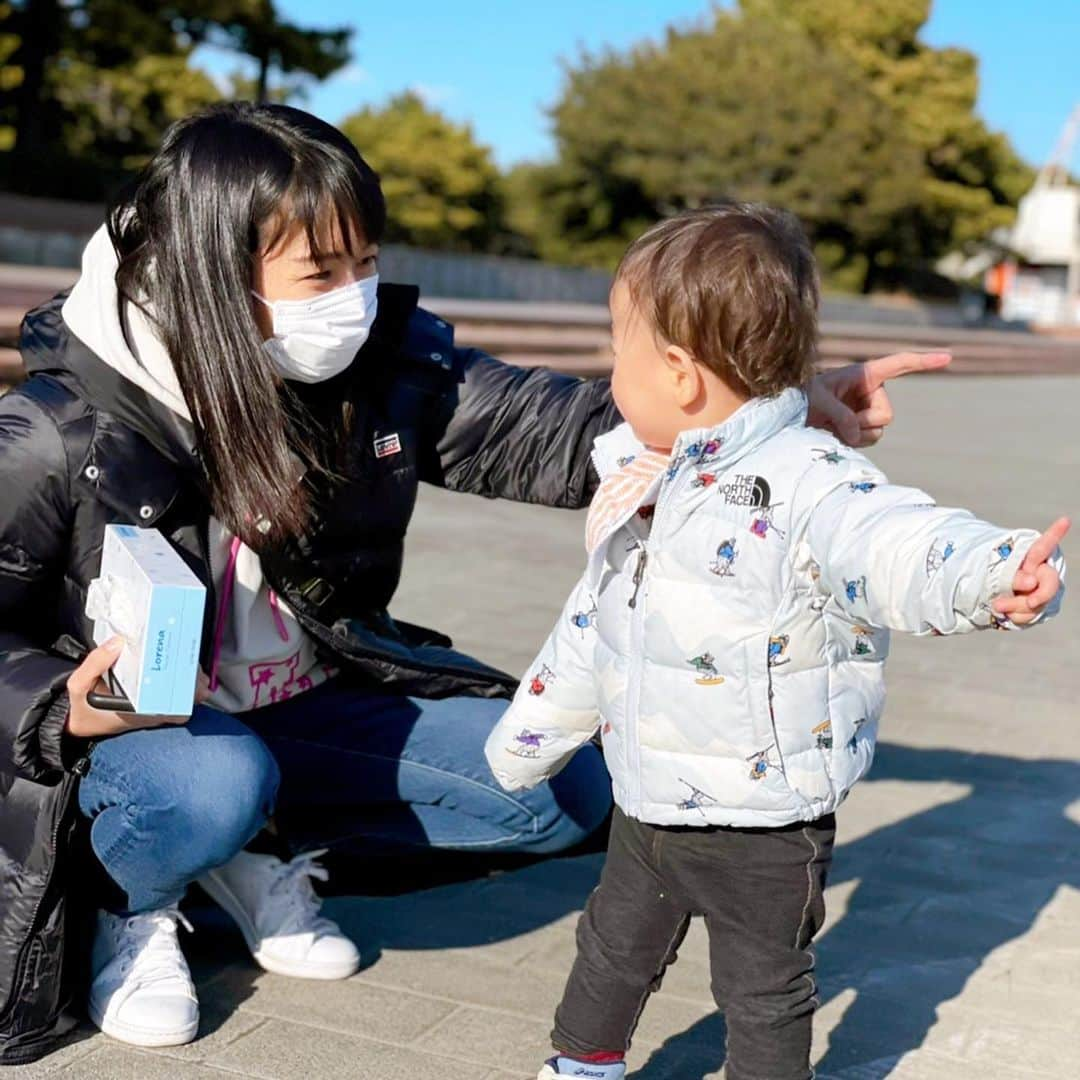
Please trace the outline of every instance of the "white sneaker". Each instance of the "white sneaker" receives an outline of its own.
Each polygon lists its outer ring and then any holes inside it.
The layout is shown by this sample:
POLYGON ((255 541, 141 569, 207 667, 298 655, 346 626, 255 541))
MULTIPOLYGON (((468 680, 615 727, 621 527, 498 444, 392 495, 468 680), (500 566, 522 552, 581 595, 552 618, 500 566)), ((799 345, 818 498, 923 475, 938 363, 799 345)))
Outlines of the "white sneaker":
POLYGON ((88 1008, 91 1021, 109 1036, 137 1046, 152 1047, 186 1044, 195 1038, 199 1023, 199 1006, 191 975, 177 938, 177 921, 192 929, 175 907, 124 917, 99 911, 92 952, 92 977, 88 1008))
POLYGON ((256 961, 266 970, 287 976, 332 980, 348 978, 360 968, 360 952, 333 921, 319 915, 321 903, 311 884, 311 878, 327 881, 327 870, 313 860, 326 853, 324 849, 302 854, 285 863, 274 856, 241 851, 227 863, 199 878, 199 885, 236 921, 256 961))

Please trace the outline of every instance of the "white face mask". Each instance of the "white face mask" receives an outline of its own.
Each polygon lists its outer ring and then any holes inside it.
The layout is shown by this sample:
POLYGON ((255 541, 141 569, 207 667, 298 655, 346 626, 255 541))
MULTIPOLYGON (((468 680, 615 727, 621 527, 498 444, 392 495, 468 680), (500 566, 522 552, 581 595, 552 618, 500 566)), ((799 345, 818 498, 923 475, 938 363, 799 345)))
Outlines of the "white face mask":
POLYGON ((253 294, 271 309, 273 336, 263 343, 278 373, 284 378, 310 383, 321 382, 338 374, 350 365, 359 349, 366 342, 376 315, 378 278, 376 274, 309 299, 269 301, 253 290, 253 294))

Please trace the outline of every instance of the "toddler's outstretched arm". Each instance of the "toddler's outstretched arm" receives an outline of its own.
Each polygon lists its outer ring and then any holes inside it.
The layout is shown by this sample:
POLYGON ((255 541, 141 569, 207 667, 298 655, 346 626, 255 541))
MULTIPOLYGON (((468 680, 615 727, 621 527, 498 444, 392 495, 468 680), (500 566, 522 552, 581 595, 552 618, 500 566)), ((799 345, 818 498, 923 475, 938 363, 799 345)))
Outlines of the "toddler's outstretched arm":
POLYGON ((593 655, 596 639, 596 601, 583 580, 573 589, 556 625, 519 687, 512 704, 489 736, 484 751, 495 778, 508 790, 532 787, 558 773, 574 753, 595 733, 599 720, 593 672, 593 655))
POLYGON ((1069 527, 1063 518, 1042 535, 1031 529, 1010 529, 983 522, 966 510, 937 507, 923 491, 891 484, 860 455, 842 462, 827 493, 810 509, 805 536, 812 556, 820 568, 820 584, 850 617, 869 624, 919 634, 948 634, 986 628, 1012 629, 1058 611, 1065 562, 1057 543, 1069 527))

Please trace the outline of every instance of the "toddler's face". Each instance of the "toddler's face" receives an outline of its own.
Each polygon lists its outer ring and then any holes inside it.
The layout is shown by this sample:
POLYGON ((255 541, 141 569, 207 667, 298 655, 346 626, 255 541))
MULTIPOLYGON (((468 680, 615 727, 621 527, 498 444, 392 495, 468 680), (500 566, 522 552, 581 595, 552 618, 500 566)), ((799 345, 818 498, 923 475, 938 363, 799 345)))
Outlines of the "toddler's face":
POLYGON ((647 446, 657 449, 670 449, 685 424, 685 416, 676 401, 672 384, 665 371, 663 346, 647 319, 633 302, 629 289, 623 282, 617 282, 611 291, 610 302, 614 364, 611 384, 614 400, 622 416, 631 426, 637 438, 647 446))

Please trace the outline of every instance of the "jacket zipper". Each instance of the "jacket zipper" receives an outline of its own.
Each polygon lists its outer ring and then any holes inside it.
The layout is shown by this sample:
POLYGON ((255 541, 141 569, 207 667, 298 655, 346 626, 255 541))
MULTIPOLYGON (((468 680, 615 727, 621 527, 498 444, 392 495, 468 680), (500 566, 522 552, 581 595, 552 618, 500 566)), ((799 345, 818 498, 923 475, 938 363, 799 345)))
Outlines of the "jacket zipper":
POLYGON ((626 707, 627 723, 626 749, 632 789, 629 793, 631 813, 640 812, 641 788, 640 744, 639 721, 641 686, 643 675, 644 631, 644 602, 647 597, 647 587, 638 602, 645 581, 651 543, 658 534, 663 510, 684 481, 685 469, 681 468, 675 477, 662 483, 648 538, 642 544, 633 578, 634 589, 628 604, 631 611, 630 640, 630 653, 626 707))
POLYGON ((89 773, 91 765, 90 758, 99 740, 91 738, 88 742, 84 752, 72 765, 71 772, 80 777, 84 777, 89 773))
MULTIPOLYGON (((60 794, 61 807, 50 835, 50 853, 49 872, 40 896, 33 909, 27 935, 21 944, 14 968, 11 987, 12 996, 0 1015, 0 1019, 5 1019, 19 1003, 18 992, 27 956, 34 942, 37 930, 37 920, 42 906, 51 889, 56 870, 59 833, 71 811, 72 789, 77 781, 65 780, 65 790, 60 794)), ((71 775, 81 778, 89 772, 90 758, 99 740, 93 739, 88 741, 84 754, 72 765, 71 775)))
MULTIPOLYGON (((647 561, 647 552, 644 544, 640 551, 634 577, 634 590, 628 605, 631 609, 630 634, 630 659, 626 706, 628 734, 626 747, 632 791, 628 792, 630 800, 630 813, 640 812, 641 779, 640 774, 640 742, 639 723, 640 695, 643 670, 641 659, 644 647, 644 606, 638 609, 637 600, 644 578, 647 561)), ((657 521, 654 516, 653 528, 657 521)))
POLYGON ((0 1015, 0 1019, 6 1019, 20 1003, 19 990, 27 957, 32 947, 38 930, 37 921, 42 905, 51 890, 57 867, 57 851, 59 835, 69 814, 73 781, 66 781, 65 789, 60 798, 61 804, 56 821, 50 833, 50 851, 49 872, 41 893, 32 911, 28 932, 20 946, 14 969, 11 987, 11 997, 0 1015))
POLYGON ((633 610, 636 606, 637 600, 644 574, 647 561, 647 551, 643 545, 640 550, 636 568, 633 577, 634 591, 627 605, 633 610))

